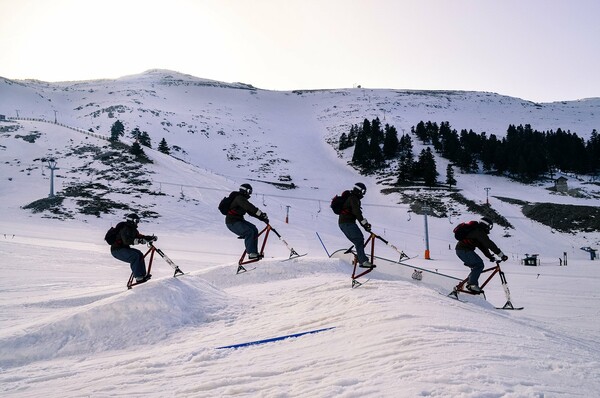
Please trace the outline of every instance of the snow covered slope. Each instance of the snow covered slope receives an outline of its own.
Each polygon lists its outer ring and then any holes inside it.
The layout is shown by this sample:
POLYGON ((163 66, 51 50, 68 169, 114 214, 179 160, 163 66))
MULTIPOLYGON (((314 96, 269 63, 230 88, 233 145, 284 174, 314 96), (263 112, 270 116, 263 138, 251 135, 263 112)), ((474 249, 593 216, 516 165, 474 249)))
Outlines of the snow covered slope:
MULTIPOLYGON (((146 149, 153 163, 140 167, 146 191, 136 191, 122 181, 97 177, 106 167, 99 155, 109 150, 105 140, 56 124, 30 120, 0 122, 0 193, 3 205, 0 209, 0 321, 0 390, 3 396, 28 397, 130 396, 395 397, 554 397, 593 396, 600 390, 598 322, 600 268, 580 246, 599 246, 599 234, 562 234, 524 218, 517 206, 492 199, 492 206, 516 227, 505 237, 501 228, 492 230, 492 237, 511 258, 504 264, 513 302, 526 310, 513 312, 495 310, 507 300, 498 279, 485 288, 488 301, 470 297, 468 303, 457 302, 420 283, 374 272, 366 285, 351 290, 350 265, 327 256, 316 231, 329 253, 349 246, 328 206, 331 196, 361 180, 369 187, 363 209, 375 232, 415 258, 408 263, 463 279, 468 271, 454 256, 452 231, 456 218, 427 218, 432 260, 424 260, 424 218, 413 214, 392 195, 381 195, 376 178, 357 175, 326 141, 365 118, 379 117, 402 131, 422 120, 449 120, 455 128, 473 128, 501 134, 509 123, 530 123, 536 129, 567 128, 584 136, 598 126, 598 99, 566 103, 538 104, 488 93, 436 93, 358 89, 304 92, 269 92, 246 85, 212 82, 167 71, 151 71, 119 80, 71 83, 15 82, 0 79, 0 114, 39 118, 58 122, 106 136, 116 118, 151 135, 154 148, 162 137, 182 149, 173 154, 185 161, 146 149), (142 232, 159 236, 157 244, 187 274, 173 279, 171 268, 158 256, 154 261, 151 281, 127 291, 128 265, 112 259, 102 238, 107 228, 122 219, 122 211, 97 215, 74 212, 72 218, 56 218, 20 208, 48 195, 50 173, 41 159, 52 156, 58 159, 54 188, 60 192, 75 182, 105 184, 113 191, 105 196, 160 215, 140 223, 142 232), (291 247, 308 256, 282 263, 289 253, 287 246, 271 234, 263 261, 247 273, 235 275, 243 244, 226 229, 216 207, 219 200, 244 181, 255 185, 252 201, 268 214, 272 224, 291 247), (238 349, 216 349, 225 346, 326 328, 324 332, 238 349), (540 253, 540 267, 524 267, 519 262, 526 253, 540 253), (272 182, 293 182, 298 188, 284 191, 272 182), (558 266, 565 252, 569 266, 558 266)), ((526 186, 493 176, 461 175, 458 182, 466 197, 480 202, 485 199, 484 187, 492 187, 495 195, 520 199, 598 205, 598 200, 551 195, 543 186, 526 186)), ((377 255, 394 260, 398 253, 378 242, 377 255)), ((463 210, 464 219, 474 216, 463 210)))

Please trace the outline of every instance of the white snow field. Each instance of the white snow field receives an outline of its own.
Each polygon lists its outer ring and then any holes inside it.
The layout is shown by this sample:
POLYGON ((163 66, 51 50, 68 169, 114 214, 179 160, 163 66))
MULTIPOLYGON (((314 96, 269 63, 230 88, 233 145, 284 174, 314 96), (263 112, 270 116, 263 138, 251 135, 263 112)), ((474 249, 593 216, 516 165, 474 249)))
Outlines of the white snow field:
MULTIPOLYGON (((516 228, 508 230, 495 226, 490 236, 510 258, 500 265, 506 276, 512 303, 523 311, 500 310, 507 300, 498 275, 485 288, 486 298, 460 295, 464 302, 447 297, 442 287, 398 275, 401 265, 381 260, 364 285, 351 289, 352 266, 328 254, 351 246, 337 227, 337 218, 328 207, 332 196, 362 180, 369 187, 362 208, 377 234, 413 258, 404 263, 462 280, 469 273, 454 254, 452 230, 458 221, 478 218, 462 208, 460 218, 427 217, 431 259, 425 259, 424 217, 409 213, 394 195, 382 195, 375 176, 363 177, 346 164, 351 154, 339 154, 325 141, 378 109, 363 92, 276 93, 215 86, 149 86, 150 73, 121 83, 142 85, 129 93, 142 103, 146 95, 154 108, 172 90, 196 90, 194 106, 204 109, 207 135, 169 130, 148 114, 132 112, 121 115, 131 129, 135 120, 145 121, 155 144, 163 137, 185 149, 185 162, 149 149, 152 187, 165 195, 136 195, 128 200, 161 216, 140 222, 140 232, 159 236, 157 244, 186 274, 175 278, 171 267, 158 255, 152 263, 152 280, 128 290, 129 266, 112 258, 103 237, 106 230, 124 217, 123 211, 99 217, 79 214, 66 221, 20 208, 49 194, 49 172, 39 159, 74 144, 107 145, 103 140, 55 124, 26 120, 0 122, 0 127, 17 124, 20 130, 0 135, 0 372, 0 396, 9 397, 480 397, 596 397, 600 392, 600 262, 579 248, 600 246, 599 232, 563 234, 525 218, 518 206, 497 200, 494 196, 530 201, 598 206, 597 186, 571 177, 569 183, 590 195, 579 197, 554 195, 545 184, 525 185, 491 175, 457 175, 458 187, 471 201, 486 201, 485 187, 492 187, 491 205, 516 228), (244 244, 228 231, 216 206, 221 198, 247 181, 256 189, 251 201, 265 211, 285 242, 270 234, 264 259, 247 267, 252 271, 235 274, 244 244), (289 174, 298 188, 284 191, 267 182, 289 174), (540 266, 521 266, 525 254, 539 254, 540 266), (41 132, 33 144, 14 136, 34 131, 41 132), (289 260, 289 247, 306 256, 289 260), (219 348, 269 339, 275 340, 232 348, 219 348), (568 264, 559 265, 566 252, 568 264)), ((110 100, 110 96, 92 84, 118 90, 119 82, 78 83, 82 88, 21 82, 8 84, 5 80, 0 87, 0 112, 47 113, 47 102, 57 106, 67 125, 88 129, 79 107, 110 100)), ((490 131, 527 118, 520 101, 503 97, 503 107, 492 101, 482 122, 480 99, 495 95, 466 93, 461 106, 444 109, 459 124, 474 120, 490 131)), ((585 102, 535 106, 531 112, 540 129, 562 127, 587 131, 599 122, 585 102)), ((421 102, 388 110, 385 117, 401 131, 439 111, 432 95, 421 102)), ((94 179, 78 170, 87 159, 59 156, 55 187, 59 193, 69 181, 94 179)), ((376 240, 375 255, 394 261, 400 256, 393 248, 376 240)), ((184 99, 169 96, 173 122, 183 120, 184 99)), ((380 103, 394 104, 394 92, 372 94, 387 98, 380 103)), ((106 136, 112 119, 101 119, 102 130, 106 136)), ((437 158, 439 171, 445 170, 444 159, 437 158)))

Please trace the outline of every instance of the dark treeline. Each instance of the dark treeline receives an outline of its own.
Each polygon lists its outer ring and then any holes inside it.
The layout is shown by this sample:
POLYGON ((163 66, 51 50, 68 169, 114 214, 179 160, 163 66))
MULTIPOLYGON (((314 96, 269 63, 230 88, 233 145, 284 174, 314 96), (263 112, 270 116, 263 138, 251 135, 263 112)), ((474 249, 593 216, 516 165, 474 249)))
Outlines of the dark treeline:
MULTIPOLYGON (((586 143, 578 134, 560 129, 553 131, 540 132, 532 129, 530 125, 509 126, 505 137, 499 140, 494 134, 476 133, 471 130, 453 130, 448 122, 420 122, 411 128, 411 132, 418 140, 433 147, 434 151, 450 161, 464 173, 491 172, 510 176, 525 181, 533 181, 548 173, 551 177, 557 171, 597 175, 600 171, 600 137, 595 129, 586 143)), ((352 164, 368 174, 389 166, 389 160, 396 160, 398 164, 398 184, 405 185, 418 181, 422 181, 429 186, 435 185, 438 174, 433 153, 429 147, 423 149, 415 161, 411 135, 403 134, 399 139, 396 128, 387 124, 383 128, 378 118, 371 121, 364 119, 362 125, 352 125, 349 132, 340 136, 339 149, 343 150, 354 146, 352 164)), ((451 186, 455 184, 453 166, 449 165, 446 171, 446 183, 451 186)))
POLYGON ((595 128, 587 142, 574 133, 560 129, 542 132, 532 129, 530 125, 509 125, 506 136, 500 140, 493 133, 488 137, 485 132, 478 134, 469 129, 458 132, 450 126, 449 122, 442 122, 439 126, 435 123, 422 121, 410 130, 424 143, 433 145, 435 151, 451 161, 465 173, 478 172, 480 164, 484 172, 496 172, 526 181, 532 181, 546 174, 552 175, 557 170, 579 174, 597 174, 600 170, 600 138, 595 128))
POLYGON ((389 160, 398 160, 398 183, 404 185, 417 181, 422 181, 429 186, 435 185, 438 174, 436 169, 435 158, 430 148, 423 149, 416 161, 414 158, 412 137, 404 133, 399 139, 396 127, 387 124, 382 128, 380 120, 377 118, 371 121, 364 119, 362 125, 352 125, 348 134, 344 133, 340 136, 339 149, 343 150, 354 146, 352 164, 362 170, 363 173, 369 174, 386 167, 389 160))
MULTIPOLYGON (((142 147, 152 148, 151 142, 151 138, 146 131, 142 131, 136 126, 131 132, 131 137, 134 141, 129 151, 139 159, 148 160, 148 159, 142 147)), ((121 121, 117 119, 111 127, 111 132, 109 141, 114 144, 119 143, 120 141, 120 137, 125 135, 125 127, 121 121)), ((170 154, 170 149, 164 137, 162 139, 157 148, 161 153, 170 154)))

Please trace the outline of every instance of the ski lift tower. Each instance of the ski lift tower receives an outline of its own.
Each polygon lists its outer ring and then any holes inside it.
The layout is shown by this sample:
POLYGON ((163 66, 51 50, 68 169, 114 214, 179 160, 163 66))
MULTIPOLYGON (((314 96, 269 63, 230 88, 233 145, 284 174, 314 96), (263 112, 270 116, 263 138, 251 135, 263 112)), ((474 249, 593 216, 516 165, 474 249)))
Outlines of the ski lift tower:
POLYGON ((422 209, 424 213, 424 218, 425 238, 425 243, 426 247, 424 257, 428 260, 430 259, 429 238, 427 217, 428 213, 431 209, 429 206, 423 206, 422 209))
POLYGON ((486 205, 489 206, 489 191, 492 189, 489 187, 485 187, 484 189, 486 192, 486 205))
POLYGON ((57 163, 55 159, 53 158, 49 158, 47 162, 48 162, 48 166, 47 166, 50 170, 51 171, 50 184, 50 192, 49 196, 50 198, 54 197, 54 170, 58 170, 60 168, 56 167, 57 163))

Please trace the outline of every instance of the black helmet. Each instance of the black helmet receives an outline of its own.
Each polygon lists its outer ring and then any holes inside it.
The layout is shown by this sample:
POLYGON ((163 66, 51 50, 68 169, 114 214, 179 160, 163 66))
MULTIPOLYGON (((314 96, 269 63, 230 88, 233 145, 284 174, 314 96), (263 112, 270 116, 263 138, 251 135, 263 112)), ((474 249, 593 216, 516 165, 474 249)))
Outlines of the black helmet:
POLYGON ((488 232, 492 230, 493 226, 493 222, 490 218, 486 217, 482 217, 480 220, 480 224, 484 225, 487 229, 488 232))
POLYGON ((252 186, 249 184, 245 183, 240 186, 239 191, 241 193, 245 196, 249 198, 251 195, 253 191, 252 186))
POLYGON ((140 219, 138 215, 134 213, 133 213, 125 215, 125 219, 126 221, 131 222, 137 225, 138 224, 140 219))
POLYGON ((359 182, 355 184, 352 190, 353 192, 357 194, 362 198, 366 193, 366 187, 363 183, 359 182))

